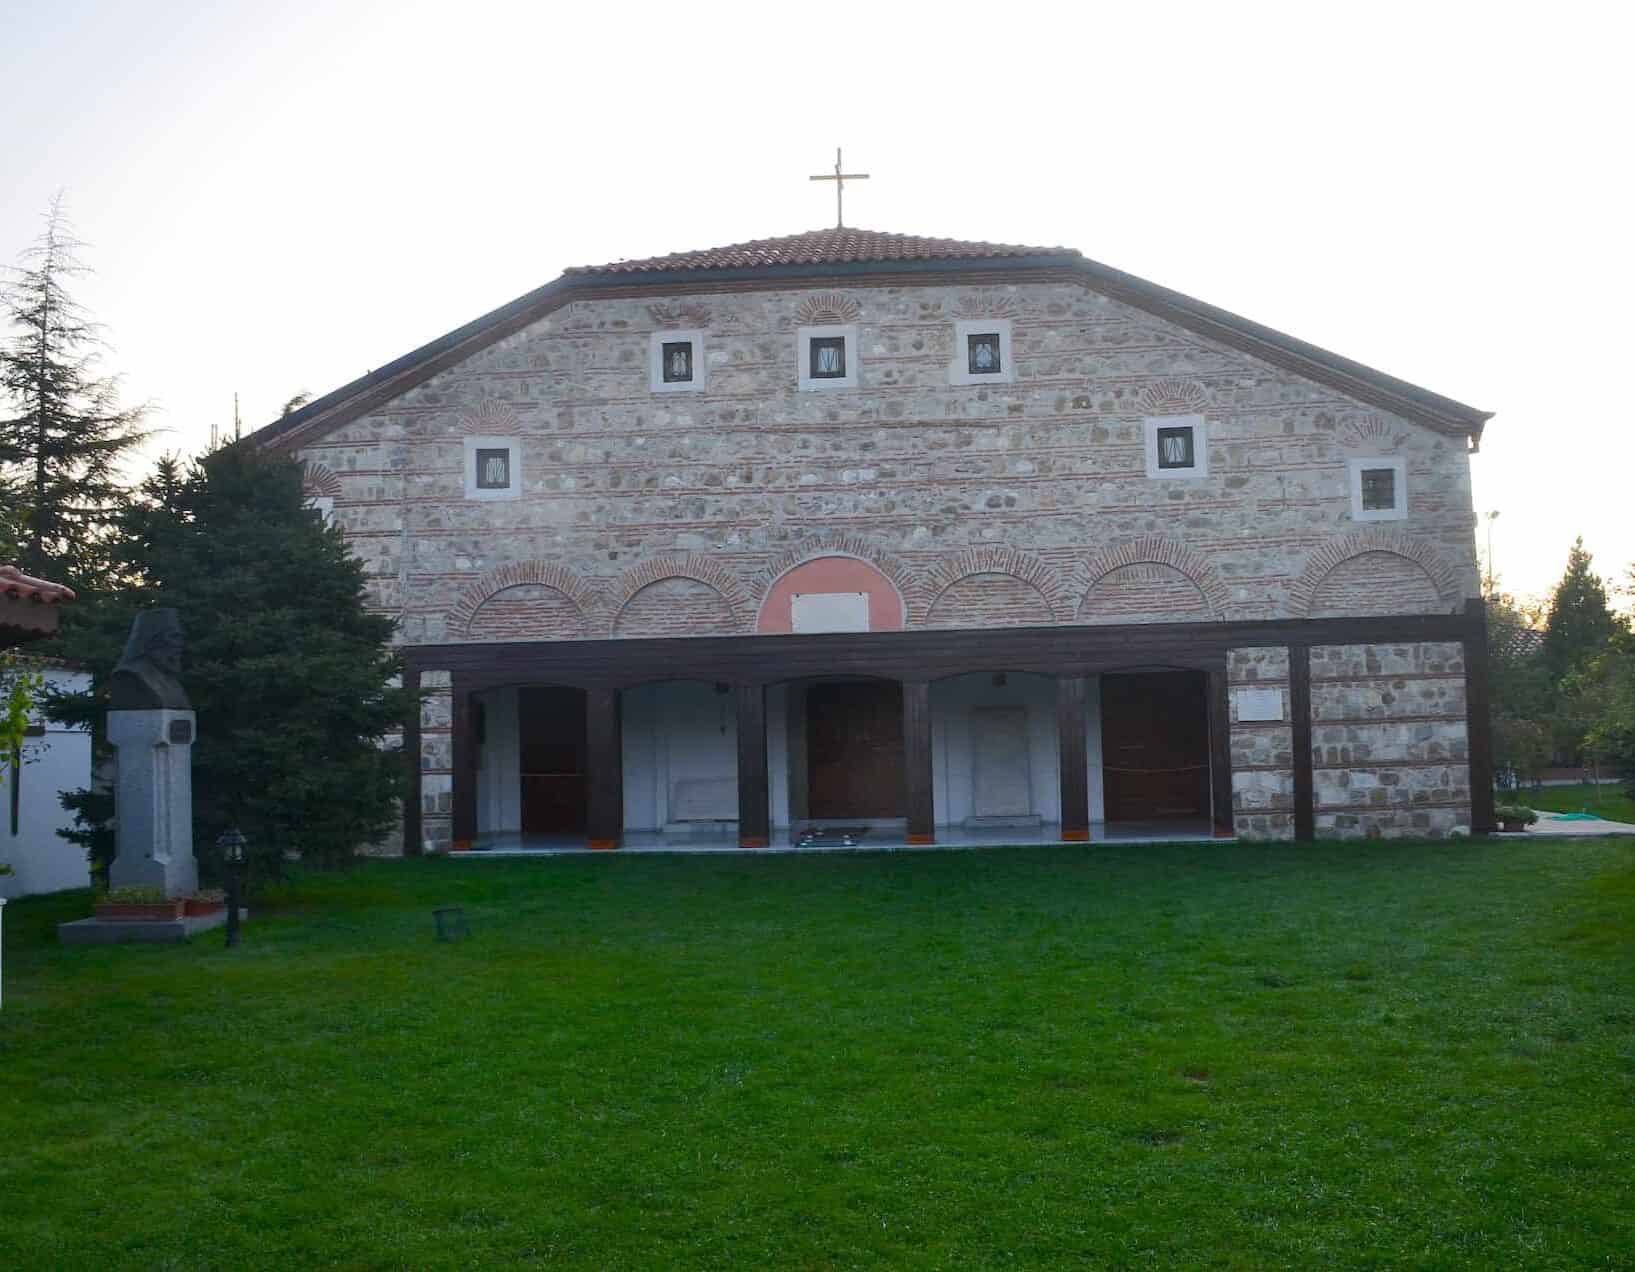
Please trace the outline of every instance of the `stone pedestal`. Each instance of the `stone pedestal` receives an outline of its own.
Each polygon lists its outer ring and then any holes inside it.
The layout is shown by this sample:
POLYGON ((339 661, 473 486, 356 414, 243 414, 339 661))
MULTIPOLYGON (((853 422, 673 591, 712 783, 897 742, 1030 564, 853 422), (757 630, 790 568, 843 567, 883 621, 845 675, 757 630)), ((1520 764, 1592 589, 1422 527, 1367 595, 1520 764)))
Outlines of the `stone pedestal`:
POLYGON ((192 839, 191 750, 195 735, 195 712, 157 708, 142 710, 113 710, 108 715, 108 740, 118 751, 118 775, 116 789, 116 855, 109 874, 111 887, 142 886, 160 888, 167 897, 189 895, 197 891, 198 877, 192 839))

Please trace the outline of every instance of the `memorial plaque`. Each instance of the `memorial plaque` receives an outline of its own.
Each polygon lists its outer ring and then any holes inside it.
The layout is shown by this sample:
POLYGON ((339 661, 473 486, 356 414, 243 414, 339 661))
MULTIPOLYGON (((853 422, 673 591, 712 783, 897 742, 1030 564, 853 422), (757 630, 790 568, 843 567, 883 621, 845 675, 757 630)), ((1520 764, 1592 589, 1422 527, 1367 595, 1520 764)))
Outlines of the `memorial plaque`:
POLYGON ((1285 719, 1282 690, 1273 688, 1239 688, 1234 691, 1234 699, 1237 710, 1237 719, 1241 722, 1279 722, 1285 719))
POLYGON ((184 745, 193 743, 193 725, 191 720, 185 719, 176 719, 169 722, 167 739, 171 744, 184 745))

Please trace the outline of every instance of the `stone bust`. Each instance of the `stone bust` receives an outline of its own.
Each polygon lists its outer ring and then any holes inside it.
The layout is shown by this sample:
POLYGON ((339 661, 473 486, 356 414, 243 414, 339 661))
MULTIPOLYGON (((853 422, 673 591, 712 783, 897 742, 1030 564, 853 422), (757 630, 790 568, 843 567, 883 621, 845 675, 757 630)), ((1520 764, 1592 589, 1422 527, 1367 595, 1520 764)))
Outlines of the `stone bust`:
POLYGON ((191 710, 191 704, 178 678, 184 641, 176 609, 162 608, 143 611, 136 615, 121 658, 109 681, 110 710, 191 710))

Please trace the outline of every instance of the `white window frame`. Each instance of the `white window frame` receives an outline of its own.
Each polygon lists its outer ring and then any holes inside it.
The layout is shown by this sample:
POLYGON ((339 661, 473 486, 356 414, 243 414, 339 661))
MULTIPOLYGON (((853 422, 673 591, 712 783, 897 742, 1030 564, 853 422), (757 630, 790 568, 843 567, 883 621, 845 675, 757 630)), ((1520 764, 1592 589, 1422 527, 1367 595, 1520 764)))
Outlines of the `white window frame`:
POLYGON ((797 333, 798 381, 800 391, 818 392, 851 389, 859 387, 859 328, 855 325, 825 325, 799 328, 797 333), (843 337, 846 374, 842 377, 813 379, 810 375, 811 342, 816 338, 832 338, 843 337))
POLYGON ((707 363, 705 353, 705 333, 700 329, 655 331, 650 338, 650 390, 655 393, 696 392, 704 390, 707 378, 707 363), (686 341, 692 344, 692 380, 685 382, 666 382, 663 377, 663 344, 686 341))
POLYGON ((519 437, 472 436, 463 439, 465 496, 468 500, 481 501, 515 500, 520 497, 522 486, 522 446, 519 437), (477 452, 482 449, 503 449, 510 450, 509 474, 510 484, 504 489, 479 488, 477 484, 477 452))
POLYGON ((1379 458, 1353 458, 1348 461, 1352 519, 1358 521, 1381 521, 1404 520, 1407 516, 1406 460, 1400 457, 1383 457, 1379 458), (1365 510, 1363 505, 1362 478, 1364 471, 1372 469, 1392 469, 1395 475, 1393 486, 1394 504, 1390 509, 1365 510))
POLYGON ((1200 479, 1208 476, 1207 421, 1202 414, 1147 416, 1144 421, 1145 441, 1145 461, 1147 477, 1155 479, 1200 479), (1160 429, 1190 427, 1193 431, 1193 466, 1185 468, 1163 468, 1159 467, 1158 436, 1160 429))
POLYGON ((1012 354, 1011 331, 1011 319, 981 319, 957 320, 955 324, 955 344, 953 358, 950 365, 950 383, 956 385, 977 385, 1015 382, 1015 366, 1012 354), (968 337, 997 332, 1000 343, 1001 370, 991 374, 970 373, 969 368, 968 337))

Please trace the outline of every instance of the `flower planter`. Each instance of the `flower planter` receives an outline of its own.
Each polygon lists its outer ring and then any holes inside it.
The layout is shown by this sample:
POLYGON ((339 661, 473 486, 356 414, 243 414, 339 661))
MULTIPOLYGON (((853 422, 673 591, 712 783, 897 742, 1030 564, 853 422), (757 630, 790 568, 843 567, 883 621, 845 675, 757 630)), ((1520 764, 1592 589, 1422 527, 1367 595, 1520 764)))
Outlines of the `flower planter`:
POLYGON ((97 918, 102 919, 128 921, 172 921, 182 916, 184 907, 183 899, 177 898, 157 903, 100 903, 95 905, 94 911, 97 918))
POLYGON ((1528 829, 1528 824, 1520 821, 1501 821, 1501 830, 1507 833, 1514 833, 1523 832, 1528 829))
POLYGON ((185 898, 183 908, 183 914, 190 917, 207 915, 222 911, 225 907, 225 902, 219 899, 195 898, 185 898))

